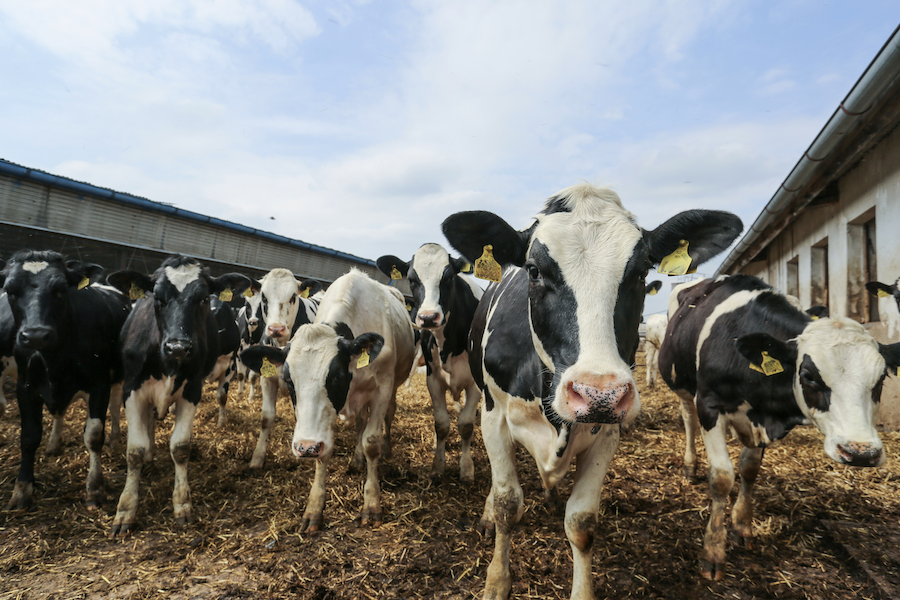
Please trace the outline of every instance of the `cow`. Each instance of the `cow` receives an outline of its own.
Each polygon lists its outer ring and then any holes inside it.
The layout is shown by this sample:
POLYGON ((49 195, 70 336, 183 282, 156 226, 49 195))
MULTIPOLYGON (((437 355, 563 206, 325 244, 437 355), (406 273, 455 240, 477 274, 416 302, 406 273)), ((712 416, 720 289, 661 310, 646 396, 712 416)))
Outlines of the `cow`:
POLYGON ((213 295, 210 299, 210 309, 217 323, 218 351, 219 355, 213 370, 207 375, 206 380, 217 384, 217 400, 219 407, 217 426, 224 427, 227 422, 226 406, 230 382, 237 370, 237 358, 242 342, 240 330, 231 306, 226 302, 213 295))
POLYGON ((173 500, 175 521, 182 526, 193 519, 187 472, 192 426, 205 378, 213 371, 220 356, 217 321, 210 307, 210 295, 242 293, 250 284, 249 278, 235 272, 213 278, 202 263, 191 257, 173 255, 165 260, 152 276, 129 270, 117 271, 106 277, 109 284, 138 299, 121 330, 121 342, 124 377, 123 395, 128 423, 126 483, 120 497, 110 533, 111 537, 128 534, 136 528, 141 468, 151 460, 154 444, 155 420, 164 418, 173 404, 175 421, 169 447, 175 470, 173 500))
MULTIPOLYGON (((241 341, 238 355, 251 346, 259 343, 262 336, 263 330, 258 324, 262 321, 260 288, 258 282, 254 280, 251 285, 250 291, 246 293, 245 304, 239 311, 236 320, 240 333, 241 341)), ((259 379, 258 374, 247 368, 239 358, 236 363, 236 375, 238 382, 237 397, 243 397, 245 385, 249 381, 248 395, 251 400, 255 397, 256 384, 259 379)))
POLYGON ((900 277, 894 283, 889 285, 876 281, 866 283, 866 288, 868 292, 878 298, 878 303, 879 315, 882 322, 886 324, 887 330, 887 337, 893 340, 900 330, 900 291, 897 290, 900 285, 900 277))
POLYGON ((459 415, 457 425, 461 440, 460 481, 466 484, 474 482, 474 465, 471 454, 471 445, 481 393, 472 376, 467 349, 468 337, 475 311, 484 291, 460 271, 471 271, 470 263, 465 259, 452 257, 440 244, 428 243, 419 248, 408 263, 392 255, 381 256, 376 262, 380 270, 390 277, 402 276, 408 279, 413 298, 410 314, 415 326, 422 331, 421 348, 426 365, 426 381, 433 408, 435 436, 435 450, 432 469, 433 477, 442 477, 446 467, 445 449, 450 427, 446 397, 448 390, 454 406, 465 391, 465 403, 459 415))
POLYGON ((649 388, 655 387, 658 371, 658 355, 659 349, 666 334, 666 330, 668 323, 668 318, 666 314, 654 314, 647 317, 644 350, 645 348, 646 378, 646 383, 649 388))
POLYGON ((280 367, 294 406, 296 421, 290 448, 296 458, 316 458, 315 477, 301 524, 301 531, 316 532, 323 528, 328 464, 335 450, 333 426, 338 419, 357 423, 357 440, 354 462, 365 456, 367 467, 363 506, 358 520, 361 525, 380 526, 383 521, 378 474, 379 463, 385 452, 386 430, 396 405, 396 390, 406 379, 412 366, 415 350, 413 327, 405 307, 405 301, 397 290, 374 281, 355 267, 332 283, 322 299, 314 323, 301 325, 285 348, 261 345, 252 347, 241 354, 242 360, 255 371, 280 367))
MULTIPOLYGON (((268 272, 259 282, 262 323, 264 325, 262 343, 266 345, 272 344, 283 349, 301 325, 314 321, 319 302, 315 296, 322 285, 318 282, 306 282, 297 280, 291 271, 281 268, 277 268, 268 272)), ((252 456, 248 470, 253 475, 264 465, 269 438, 276 418, 276 406, 279 393, 288 393, 287 387, 278 376, 264 376, 259 380, 262 396, 261 425, 259 439, 252 456)))
POLYGON ((824 434, 824 454, 839 464, 867 467, 883 465, 886 456, 873 421, 887 367, 900 365, 900 344, 881 347, 860 324, 845 318, 813 318, 795 307, 788 298, 759 279, 744 274, 701 280, 674 289, 669 300, 669 329, 659 353, 659 370, 666 383, 682 400, 682 413, 686 427, 685 478, 692 478, 696 471, 695 435, 699 426, 709 461, 710 516, 704 539, 701 573, 706 579, 721 580, 725 573, 726 553, 724 517, 725 505, 736 475, 725 445, 729 429, 733 429, 743 446, 738 466, 741 477, 740 491, 732 511, 732 526, 738 538, 749 545, 752 537, 752 492, 766 446, 784 437, 795 425, 810 422, 824 434))
POLYGON ((76 396, 86 398, 88 411, 83 438, 90 457, 86 488, 86 505, 94 509, 103 502, 103 478, 100 458, 105 435, 105 423, 112 385, 122 380, 122 366, 118 351, 118 334, 129 312, 129 303, 122 295, 88 285, 102 275, 103 269, 97 265, 66 261, 61 254, 51 251, 22 250, 11 256, 0 276, 15 328, 14 357, 18 372, 17 397, 20 415, 22 460, 14 491, 7 508, 26 508, 33 500, 35 454, 42 436, 42 409, 45 404, 54 419, 56 438, 51 444, 59 445, 58 428, 67 407, 76 396))
POLYGON ((727 212, 694 210, 678 214, 652 231, 641 229, 613 190, 584 183, 565 189, 550 197, 531 225, 519 232, 496 215, 481 210, 453 214, 442 223, 443 232, 451 245, 485 274, 495 277, 501 267, 500 281, 489 285, 475 313, 468 346, 472 372, 483 393, 482 434, 491 465, 492 483, 479 529, 495 536, 494 554, 487 571, 484 598, 507 598, 511 587, 509 560, 511 530, 525 511, 515 458, 518 443, 533 456, 548 496, 575 461, 574 485, 566 506, 565 527, 574 558, 572 598, 594 598, 590 566, 603 478, 618 444, 620 424, 633 420, 641 406, 631 371, 639 341, 638 332, 645 293, 645 278, 651 266, 680 251, 683 268, 699 265, 726 248, 743 229, 739 218, 727 212))

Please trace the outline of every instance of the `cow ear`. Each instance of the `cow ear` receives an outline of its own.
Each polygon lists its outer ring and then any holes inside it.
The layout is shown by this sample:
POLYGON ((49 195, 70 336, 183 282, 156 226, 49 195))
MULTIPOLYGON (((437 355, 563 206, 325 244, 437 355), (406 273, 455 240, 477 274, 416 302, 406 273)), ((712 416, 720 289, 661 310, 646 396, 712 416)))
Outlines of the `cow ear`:
POLYGON ((493 258, 504 267, 511 265, 521 266, 525 263, 528 246, 535 225, 524 231, 516 230, 495 214, 484 211, 466 211, 453 214, 443 221, 442 230, 449 243, 468 260, 472 262, 481 257, 486 246, 492 245, 493 258))
POLYGON ((754 333, 739 338, 734 342, 738 352, 754 364, 759 365, 762 360, 762 352, 766 352, 770 356, 780 361, 787 371, 789 365, 792 370, 797 360, 797 351, 795 345, 783 342, 766 333, 754 333))
POLYGON ((462 257, 456 258, 450 256, 450 264, 453 270, 457 273, 472 273, 473 271, 472 264, 466 259, 462 257))
POLYGON ((866 282, 865 286, 868 292, 872 295, 878 297, 891 296, 898 297, 898 289, 896 285, 889 285, 876 281, 866 282))
POLYGON ((211 294, 218 294, 226 289, 230 289, 234 292, 239 293, 243 293, 247 288, 251 287, 251 279, 243 274, 237 273, 228 273, 218 277, 211 277, 209 286, 211 294))
POLYGON ((266 360, 276 367, 283 365, 286 359, 288 348, 282 349, 274 346, 254 345, 243 351, 240 355, 240 359, 243 364, 255 372, 259 374, 266 360))
POLYGON ((893 374, 897 373, 898 368, 900 368, 900 343, 898 343, 883 345, 879 343, 879 350, 885 361, 888 371, 893 374))
POLYGON ((351 357, 360 355, 362 352, 367 351, 369 355, 369 363, 375 360, 384 346, 384 338, 379 334, 370 332, 362 334, 354 339, 350 344, 348 349, 351 357))
POLYGON ((822 318, 828 318, 830 315, 829 307, 821 305, 817 305, 811 307, 805 311, 814 320, 822 318))
POLYGON ((127 270, 119 270, 108 275, 106 279, 107 284, 117 289, 123 294, 127 296, 131 296, 132 285, 147 293, 153 292, 153 282, 150 277, 140 272, 127 270))
POLYGON ((395 268, 403 278, 408 276, 409 263, 405 262, 393 255, 385 255, 380 257, 376 260, 376 264, 379 270, 388 277, 392 279, 396 278, 392 274, 395 268))
POLYGON ((734 214, 722 211, 710 210, 692 210, 677 214, 650 232, 645 231, 645 239, 649 249, 649 257, 653 264, 658 264, 662 259, 676 251, 685 240, 688 244, 687 250, 691 260, 691 268, 700 265, 729 247, 743 229, 742 221, 734 214))
POLYGON ((655 280, 645 286, 645 294, 650 295, 655 295, 661 289, 662 285, 662 281, 658 280, 655 280))
POLYGON ((307 291, 307 297, 311 297, 321 290, 323 286, 321 282, 317 280, 313 279, 305 279, 300 282, 299 288, 301 293, 305 290, 307 291))
POLYGON ((85 278, 88 279, 89 283, 94 283, 102 279, 104 271, 102 266, 91 263, 84 263, 74 260, 66 261, 66 279, 70 286, 81 286, 85 278))

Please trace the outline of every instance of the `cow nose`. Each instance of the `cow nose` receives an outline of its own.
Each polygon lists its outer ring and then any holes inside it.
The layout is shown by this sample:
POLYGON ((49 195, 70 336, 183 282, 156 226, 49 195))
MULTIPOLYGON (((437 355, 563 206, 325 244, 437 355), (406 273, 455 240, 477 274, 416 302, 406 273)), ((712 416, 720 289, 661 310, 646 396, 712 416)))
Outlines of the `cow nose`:
POLYGON ((565 398, 567 404, 575 416, 577 422, 594 423, 619 423, 624 421, 632 406, 635 396, 634 388, 631 382, 623 382, 614 376, 610 375, 601 377, 595 381, 570 381, 565 389, 565 398))
POLYGON ((175 340, 171 341, 165 342, 163 346, 164 352, 167 357, 177 359, 182 359, 190 352, 191 346, 191 342, 184 340, 175 340))
POLYGON ((287 328, 283 325, 271 325, 267 327, 268 336, 273 337, 280 338, 285 335, 287 328))
POLYGON ((438 324, 438 320, 440 316, 436 311, 432 313, 420 313, 418 317, 420 324, 420 326, 428 328, 432 327, 436 327, 438 324))
POLYGON ((325 446, 324 442, 316 442, 308 440, 293 441, 292 448, 294 453, 297 457, 304 458, 317 458, 322 452, 325 446))
POLYGON ((53 331, 49 328, 45 327, 30 327, 19 330, 17 344, 23 348, 31 350, 40 350, 46 347, 52 340, 53 331))
POLYGON ((844 462, 852 466, 867 467, 879 466, 882 455, 882 448, 868 443, 847 442, 842 444, 837 444, 837 452, 844 462))

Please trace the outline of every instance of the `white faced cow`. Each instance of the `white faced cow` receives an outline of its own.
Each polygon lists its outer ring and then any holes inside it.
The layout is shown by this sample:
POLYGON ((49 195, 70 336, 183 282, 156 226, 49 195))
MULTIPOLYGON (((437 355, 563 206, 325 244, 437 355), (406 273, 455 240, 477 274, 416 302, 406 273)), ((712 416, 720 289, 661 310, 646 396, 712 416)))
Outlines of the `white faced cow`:
MULTIPOLYGON (((260 286, 254 279, 251 286, 251 295, 245 298, 245 303, 238 313, 236 320, 240 333, 241 338, 240 349, 238 355, 248 348, 259 343, 264 329, 258 326, 262 322, 260 286)), ((256 384, 259 379, 259 375, 246 367, 238 357, 236 364, 236 375, 239 383, 237 393, 239 397, 243 397, 245 384, 249 383, 248 397, 252 400, 255 396, 256 384)))
POLYGON ((666 314, 653 314, 648 317, 646 322, 645 345, 646 379, 647 385, 651 388, 655 386, 658 372, 658 352, 666 333, 668 318, 666 314))
POLYGON ((175 421, 170 443, 170 450, 175 468, 175 483, 173 493, 174 515, 179 525, 190 522, 192 509, 187 474, 193 420, 201 397, 204 379, 213 372, 220 356, 217 320, 210 308, 210 294, 217 295, 227 289, 239 294, 251 284, 249 278, 236 272, 213 278, 204 266, 194 258, 176 255, 165 260, 152 277, 133 271, 118 271, 109 275, 108 282, 124 292, 140 296, 121 331, 121 339, 125 378, 123 394, 128 425, 127 457, 128 473, 110 535, 126 534, 135 529, 141 469, 151 458, 154 444, 155 420, 164 418, 173 404, 175 421))
MULTIPOLYGON (((260 282, 260 297, 264 344, 272 344, 283 349, 300 326, 312 322, 315 317, 319 302, 317 298, 303 297, 305 289, 307 296, 313 296, 321 285, 319 282, 309 283, 297 280, 291 271, 281 268, 276 268, 267 273, 260 282)), ((249 466, 250 474, 258 471, 264 464, 268 442, 276 417, 277 398, 280 392, 287 393, 287 388, 279 376, 263 377, 260 382, 262 397, 262 410, 260 435, 249 466)))
POLYGON ((291 447, 296 458, 316 458, 316 473, 301 526, 303 531, 315 532, 322 528, 326 491, 327 466, 335 450, 333 428, 338 417, 357 423, 357 444, 355 458, 364 455, 368 466, 360 523, 378 526, 383 522, 378 474, 378 465, 385 449, 385 424, 390 422, 396 405, 396 390, 409 374, 415 352, 414 336, 403 298, 397 290, 374 281, 358 270, 353 269, 333 283, 324 295, 314 323, 300 326, 286 349, 261 345, 245 350, 241 357, 247 365, 258 371, 266 361, 273 365, 283 365, 283 379, 287 384, 295 409, 296 422, 291 447))
MULTIPOLYGON (((20 412, 22 460, 13 495, 7 508, 23 508, 32 502, 35 453, 42 437, 42 408, 45 404, 57 425, 73 397, 86 397, 89 415, 84 430, 84 442, 90 454, 90 463, 86 486, 87 505, 92 508, 102 503, 103 481, 100 457, 105 435, 104 427, 112 385, 122 381, 122 365, 118 350, 118 334, 128 314, 129 302, 119 294, 87 285, 103 273, 99 266, 64 261, 61 254, 50 251, 25 251, 12 255, 0 277, 13 319, 15 335, 14 356, 18 369, 17 398, 20 412)), ((56 440, 49 445, 59 445, 58 428, 54 427, 56 440)))
POLYGON ((458 402, 463 391, 467 397, 458 419, 458 429, 461 439, 460 480, 465 483, 474 482, 474 465, 471 455, 471 445, 478 406, 481 400, 481 393, 472 376, 467 349, 468 336, 476 308, 484 290, 459 272, 470 265, 466 259, 451 257, 443 247, 430 242, 420 247, 409 263, 391 255, 383 256, 376 261, 381 271, 390 277, 395 270, 408 279, 413 296, 410 315, 416 327, 422 330, 421 346, 426 365, 427 387, 432 401, 436 437, 433 473, 438 478, 446 468, 445 449, 450 426, 445 393, 449 391, 453 402, 458 402))
POLYGON ((825 455, 841 464, 865 467, 880 466, 886 459, 873 421, 887 367, 895 368, 900 362, 900 344, 880 346, 860 324, 845 318, 819 318, 815 320, 761 280, 743 274, 711 280, 702 280, 675 288, 670 299, 669 328, 659 354, 659 369, 664 380, 682 399, 682 412, 686 428, 685 477, 693 477, 696 467, 694 440, 699 425, 709 461, 709 486, 712 503, 700 572, 708 579, 719 580, 724 576, 726 559, 724 509, 736 475, 725 445, 728 432, 732 427, 743 445, 739 463, 741 478, 740 493, 732 511, 732 525, 738 537, 749 544, 752 534, 752 489, 761 465, 764 447, 786 435, 796 425, 809 421, 823 433, 825 455))
POLYGON ((620 424, 632 420, 640 408, 631 369, 636 351, 648 269, 687 242, 693 265, 700 264, 727 247, 743 228, 738 217, 720 211, 691 211, 679 214, 652 231, 642 230, 611 189, 582 184, 565 189, 549 199, 530 227, 518 232, 496 215, 481 211, 457 213, 444 221, 443 230, 450 243, 471 261, 480 257, 488 245, 503 269, 502 282, 489 285, 477 310, 470 335, 469 352, 473 375, 483 391, 482 433, 492 468, 492 488, 486 502, 482 526, 496 531, 494 555, 487 571, 485 598, 506 598, 510 592, 509 552, 512 527, 522 516, 524 505, 515 459, 516 444, 521 444, 533 456, 546 490, 551 491, 576 462, 575 481, 566 507, 565 528, 574 557, 572 598, 594 598, 590 566, 603 477, 618 444, 620 424))

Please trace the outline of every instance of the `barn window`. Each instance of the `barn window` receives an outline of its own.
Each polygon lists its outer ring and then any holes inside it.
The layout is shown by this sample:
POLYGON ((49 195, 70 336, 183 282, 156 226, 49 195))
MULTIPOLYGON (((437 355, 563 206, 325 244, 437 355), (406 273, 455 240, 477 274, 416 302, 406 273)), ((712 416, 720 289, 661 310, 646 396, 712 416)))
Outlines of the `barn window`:
POLYGON ((821 241, 811 248, 811 262, 810 287, 811 295, 810 304, 828 306, 828 237, 821 241))
POLYGON ((786 263, 786 282, 785 289, 786 293, 799 298, 799 257, 796 256, 786 263))
POLYGON ((866 282, 874 280, 876 276, 875 237, 875 208, 873 207, 848 224, 847 267, 848 284, 847 289, 847 316, 862 323, 879 320, 877 306, 877 299, 872 298, 865 288, 866 282))

